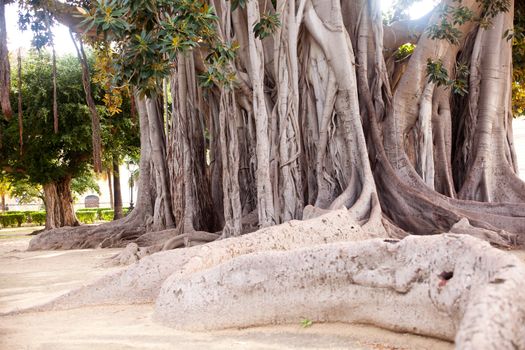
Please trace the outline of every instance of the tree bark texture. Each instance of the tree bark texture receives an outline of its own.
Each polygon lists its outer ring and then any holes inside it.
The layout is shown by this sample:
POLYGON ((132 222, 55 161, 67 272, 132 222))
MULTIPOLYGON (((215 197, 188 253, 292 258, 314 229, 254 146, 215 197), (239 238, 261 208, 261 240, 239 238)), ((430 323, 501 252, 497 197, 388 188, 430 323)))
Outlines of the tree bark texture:
POLYGON ((114 220, 121 219, 123 216, 123 210, 122 197, 120 179, 120 172, 119 168, 120 166, 118 157, 114 155, 112 167, 113 171, 113 186, 114 192, 113 197, 114 201, 113 205, 114 213, 114 220))
POLYGON ((3 115, 6 119, 10 119, 13 113, 10 102, 9 91, 11 85, 10 82, 10 67, 8 54, 7 41, 7 36, 5 16, 5 0, 0 0, 0 103, 3 115))
POLYGON ((106 171, 106 175, 108 183, 109 194, 110 198, 110 205, 113 210, 114 208, 114 197, 113 186, 112 171, 108 168, 106 171))
POLYGON ((79 222, 76 218, 73 205, 73 199, 71 189, 71 177, 66 177, 54 182, 47 183, 43 185, 44 193, 44 202, 46 210, 46 224, 45 228, 48 229, 58 228, 66 226, 78 226, 79 222))
MULTIPOLYGON (((230 66, 237 80, 231 92, 215 86, 206 90, 199 86, 197 76, 204 68, 201 53, 196 50, 179 54, 173 64, 167 91, 171 92, 172 114, 165 113, 165 96, 135 96, 142 128, 141 192, 136 215, 142 215, 147 232, 176 228, 180 234, 196 231, 222 232, 226 237, 302 217, 306 205, 315 205, 320 211, 346 207, 361 224, 396 235, 402 230, 416 234, 430 234, 450 231, 458 222, 467 222, 462 231, 504 245, 522 244, 525 230, 525 186, 515 173, 516 166, 510 127, 510 93, 511 43, 502 39, 503 33, 512 26, 513 8, 492 18, 490 26, 483 27, 473 20, 457 26, 462 34, 457 44, 430 38, 424 28, 441 22, 440 14, 436 12, 416 21, 405 21, 384 28, 378 0, 361 0, 352 2, 305 0, 276 2, 276 9, 268 2, 252 1, 232 12, 228 1, 216 0, 210 2, 218 14, 217 30, 223 40, 240 44, 237 56, 230 66), (452 79, 457 62, 466 63, 470 70, 468 93, 463 97, 454 94, 451 88, 429 82, 426 71, 427 58, 442 61, 452 79), (253 27, 265 14, 279 12, 281 24, 272 35, 262 40, 254 34, 253 27), (417 44, 410 58, 393 63, 393 53, 400 37, 417 44), (413 28, 413 36, 407 39, 406 28, 413 28)), ((479 16, 483 14, 482 4, 474 0, 464 0, 462 4, 479 16)), ((444 0, 444 4, 455 6, 453 0, 444 0)))

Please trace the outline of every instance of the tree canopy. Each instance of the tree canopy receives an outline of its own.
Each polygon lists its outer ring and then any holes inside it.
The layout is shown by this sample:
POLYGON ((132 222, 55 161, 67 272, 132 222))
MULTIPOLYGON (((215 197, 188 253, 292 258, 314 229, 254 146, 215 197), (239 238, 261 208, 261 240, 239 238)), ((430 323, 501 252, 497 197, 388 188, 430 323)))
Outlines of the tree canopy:
MULTIPOLYGON (((71 55, 57 58, 57 75, 60 133, 53 133, 51 58, 47 52, 30 51, 23 57, 21 71, 21 92, 23 125, 22 136, 22 143, 20 143, 20 126, 16 120, 2 120, 3 145, 0 149, 2 161, 0 165, 14 182, 14 195, 26 193, 25 188, 30 184, 35 187, 67 177, 73 178, 72 188, 75 193, 82 193, 89 189, 99 189, 94 182, 91 167, 91 128, 90 117, 81 81, 81 69, 77 58, 71 55)), ((136 123, 131 119, 129 98, 124 101, 124 106, 116 113, 109 113, 101 97, 103 90, 94 86, 99 110, 103 117, 103 139, 109 157, 115 154, 121 157, 136 154, 138 145, 138 132, 136 123)), ((17 106, 19 77, 15 74, 12 79, 12 104, 17 106)), ((16 62, 10 65, 16 68, 16 62)))
MULTIPOLYGON (((81 83, 80 68, 76 57, 68 56, 57 59, 57 70, 58 100, 60 107, 59 120, 61 133, 57 134, 53 133, 51 58, 48 53, 31 51, 24 57, 22 65, 22 112, 24 124, 23 137, 23 147, 21 151, 19 140, 19 126, 17 120, 2 121, 4 142, 1 149, 2 167, 10 172, 14 176, 26 177, 36 184, 44 184, 66 176, 76 177, 89 170, 91 146, 91 139, 90 120, 81 83)), ((12 104, 16 105, 18 94, 18 78, 15 74, 12 78, 13 85, 12 94, 12 104)))

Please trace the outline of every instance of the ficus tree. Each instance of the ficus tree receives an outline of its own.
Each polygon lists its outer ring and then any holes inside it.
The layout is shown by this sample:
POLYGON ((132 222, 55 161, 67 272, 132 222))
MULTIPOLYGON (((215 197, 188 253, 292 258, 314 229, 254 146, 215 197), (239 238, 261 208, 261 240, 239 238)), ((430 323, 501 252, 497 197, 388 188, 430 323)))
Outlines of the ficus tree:
MULTIPOLYGON (((378 235, 396 237, 454 232, 476 236, 502 246, 523 245, 525 228, 525 184, 518 178, 512 131, 512 43, 520 38, 513 28, 514 14, 522 11, 523 3, 509 0, 443 0, 432 13, 418 20, 399 19, 385 26, 377 0, 195 1, 111 1, 93 1, 83 9, 52 1, 43 3, 56 17, 91 38, 111 43, 114 86, 128 85, 134 92, 140 124, 141 149, 139 194, 136 209, 126 219, 97 227, 45 232, 31 242, 32 249, 66 247, 121 246, 133 241, 152 248, 141 253, 179 246, 192 240, 200 244, 219 237, 205 232, 221 232, 222 237, 236 236, 258 227, 265 228, 254 235, 212 244, 218 253, 206 255, 210 250, 185 250, 179 257, 181 271, 194 272, 196 256, 204 269, 244 253, 294 247, 302 231, 288 232, 293 223, 270 229, 266 227, 341 209, 365 230, 378 235), (161 88, 167 78, 170 89, 161 88), (83 22, 75 14, 84 14, 83 22)), ((339 236, 325 227, 309 233, 309 244, 322 243, 339 236)), ((148 286, 158 290, 158 281, 148 286)))
MULTIPOLYGON (((413 21, 405 19, 385 27, 378 3, 332 4, 328 14, 316 2, 194 2, 95 2, 83 10, 72 7, 53 8, 58 19, 79 10, 85 19, 71 24, 75 30, 85 32, 112 49, 111 72, 112 86, 134 89, 141 126, 141 196, 135 215, 129 218, 134 234, 138 223, 147 232, 177 227, 178 233, 222 230, 224 236, 242 234, 242 218, 257 212, 257 226, 262 227, 301 218, 306 205, 329 210, 345 206, 360 220, 379 222, 381 227, 421 234, 447 231, 462 218, 468 218, 472 232, 514 244, 521 239, 522 219, 519 209, 524 195, 522 182, 517 177, 510 122, 512 118, 510 76, 512 69, 512 44, 522 36, 513 29, 514 3, 503 0, 494 2, 470 1, 443 2, 429 16, 413 21), (494 40, 501 46, 497 62, 485 61, 494 40), (496 81, 484 78, 483 69, 489 70, 495 64, 503 76, 496 81), (485 98, 484 91, 498 88, 503 93, 500 102, 485 98), (414 50, 399 61, 399 48, 410 42, 414 50), (352 16, 362 12, 369 14, 361 22, 352 16), (162 89, 164 79, 169 79, 169 89, 162 89), (169 98, 170 114, 163 111, 169 98)), ((121 244, 127 240, 119 234, 121 244)))

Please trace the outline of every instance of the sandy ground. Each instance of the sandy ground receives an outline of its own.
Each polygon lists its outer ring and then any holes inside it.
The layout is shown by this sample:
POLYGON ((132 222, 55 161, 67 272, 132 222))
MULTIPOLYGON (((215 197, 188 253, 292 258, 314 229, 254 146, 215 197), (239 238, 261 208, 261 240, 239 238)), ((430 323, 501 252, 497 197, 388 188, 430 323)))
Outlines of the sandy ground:
MULTIPOLYGON (((146 305, 86 307, 74 310, 26 314, 0 317, 0 349, 106 349, 307 349, 452 349, 452 344, 438 340, 394 332, 363 325, 329 324, 315 324, 307 329, 300 326, 299 319, 297 324, 203 333, 181 332, 152 323, 153 305, 146 305)), ((0 239, 0 312, 41 303, 68 290, 89 282, 104 274, 119 269, 100 267, 104 260, 115 254, 118 250, 86 250, 25 252, 29 238, 19 238, 13 239, 0 239)))

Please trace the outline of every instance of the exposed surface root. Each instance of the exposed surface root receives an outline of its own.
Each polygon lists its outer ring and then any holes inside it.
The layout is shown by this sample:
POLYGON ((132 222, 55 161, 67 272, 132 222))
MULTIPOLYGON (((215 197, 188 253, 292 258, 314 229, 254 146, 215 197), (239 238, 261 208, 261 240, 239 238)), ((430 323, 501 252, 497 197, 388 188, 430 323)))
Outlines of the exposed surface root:
POLYGON ((65 227, 44 231, 39 234, 31 240, 29 245, 28 250, 47 250, 70 249, 82 249, 102 247, 124 247, 129 243, 134 241, 146 232, 146 226, 138 225, 133 222, 118 224, 119 220, 109 223, 96 226, 87 225, 75 227, 65 227))
MULTIPOLYGON (((185 247, 207 243, 220 238, 220 234, 201 231, 192 231, 181 234, 178 229, 168 229, 160 231, 150 231, 147 227, 148 220, 139 215, 129 217, 96 226, 90 225, 85 225, 73 227, 64 227, 56 229, 38 231, 38 235, 31 240, 28 250, 45 250, 101 248, 116 248, 125 247, 129 244, 137 244, 141 249, 140 257, 163 250, 185 247)), ((253 212, 245 216, 242 221, 243 232, 252 232, 256 230, 257 222, 257 213, 253 212)), ((129 262, 134 262, 132 258, 129 262)))
POLYGON ((184 247, 191 247, 208 243, 216 240, 220 237, 218 234, 201 231, 193 231, 178 235, 178 229, 171 229, 162 231, 148 233, 140 237, 133 243, 128 244, 124 250, 109 261, 109 265, 128 265, 134 263, 148 255, 159 252, 184 247))
MULTIPOLYGON (((181 276, 212 267, 238 256, 259 251, 274 250, 287 250, 327 243, 341 241, 352 241, 368 239, 377 236, 363 230, 352 218, 347 210, 343 209, 330 212, 324 215, 308 221, 290 221, 281 225, 269 227, 243 236, 215 241, 205 245, 160 252, 143 258, 125 270, 116 274, 105 277, 92 284, 70 292, 47 304, 33 308, 27 311, 39 311, 80 307, 86 305, 109 304, 124 304, 153 302, 157 296, 161 286, 165 279, 174 274, 181 276)), ((127 253, 129 261, 140 258, 141 254, 138 246, 130 246, 127 253)), ((127 258, 122 254, 122 260, 127 258)))
POLYGON ((356 242, 343 242, 285 252, 265 251, 239 257, 209 269, 184 276, 176 273, 164 283, 157 301, 155 317, 157 321, 180 329, 205 330, 282 323, 297 323, 304 317, 316 322, 353 322, 368 323, 394 330, 422 334, 456 341, 456 346, 461 349, 525 349, 525 265, 515 257, 491 247, 487 243, 466 235, 447 234, 421 237, 409 236, 401 241, 378 239, 356 242))
MULTIPOLYGON (((129 261, 140 260, 125 270, 105 277, 92 284, 70 292, 46 304, 15 312, 40 311, 75 308, 89 305, 150 303, 156 301, 156 320, 173 327, 196 330, 242 327, 279 323, 297 323, 302 317, 318 322, 353 322, 368 323, 393 330, 422 334, 455 341, 460 349, 490 349, 525 348, 525 265, 515 257, 492 247, 487 243, 467 235, 449 234, 422 237, 410 236, 403 239, 376 238, 356 223, 349 211, 342 209, 305 221, 292 221, 239 237, 219 240, 201 246, 166 251, 143 257, 139 245, 129 245, 125 252, 129 261)), ((467 220, 462 220, 452 227, 454 232, 471 231, 472 227, 467 220)), ((478 231, 480 237, 487 233, 478 231)))
POLYGON ((510 247, 509 242, 517 241, 515 235, 510 234, 502 230, 497 233, 493 231, 477 227, 471 225, 468 219, 463 218, 451 227, 450 233, 466 234, 482 239, 482 240, 490 242, 495 245, 508 248, 510 247), (501 238, 506 236, 506 239, 501 238))

